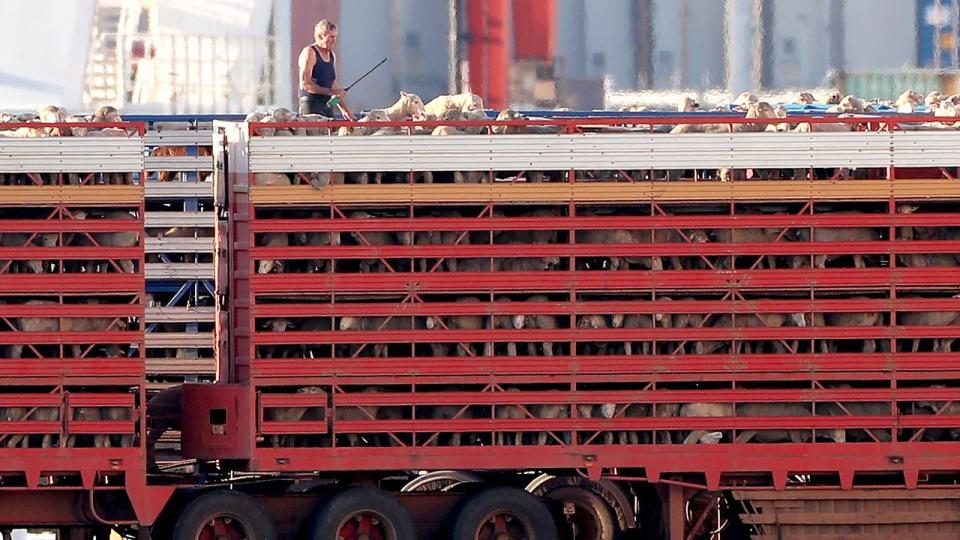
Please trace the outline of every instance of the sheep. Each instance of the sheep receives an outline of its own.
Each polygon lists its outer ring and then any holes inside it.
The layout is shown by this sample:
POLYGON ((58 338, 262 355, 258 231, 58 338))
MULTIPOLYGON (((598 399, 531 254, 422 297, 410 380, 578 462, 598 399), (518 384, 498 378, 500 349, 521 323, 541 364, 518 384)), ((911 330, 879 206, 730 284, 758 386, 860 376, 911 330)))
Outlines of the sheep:
MULTIPOLYGON (((127 326, 126 320, 106 317, 67 317, 61 318, 49 317, 23 317, 15 320, 16 329, 21 332, 101 332, 115 330, 125 330, 127 326)), ((13 344, 11 348, 11 358, 22 358, 24 344, 13 344)), ((37 306, 44 305, 50 306, 59 305, 57 302, 45 300, 29 300, 24 304, 37 306)), ((80 358, 83 352, 83 346, 78 344, 69 345, 73 358, 80 358)), ((119 356, 119 347, 112 345, 107 348, 108 356, 119 356)))
MULTIPOLYGON (((530 418, 525 408, 519 405, 494 405, 494 418, 498 420, 512 420, 530 418)), ((523 432, 517 431, 513 433, 512 441, 508 434, 502 431, 494 432, 494 445, 503 446, 510 444, 517 446, 523 445, 523 432)), ((509 392, 518 392, 519 388, 508 387, 503 390, 509 392)))
MULTIPOLYGON (((811 410, 808 406, 798 403, 746 403, 738 405, 736 409, 737 415, 742 417, 789 416, 812 416, 811 410)), ((735 442, 740 443, 747 443, 752 441, 761 442, 781 442, 786 441, 796 443, 809 442, 812 438, 812 430, 788 429, 765 429, 763 430, 744 430, 739 433, 735 442)), ((835 442, 840 443, 846 442, 846 433, 844 429, 835 428, 826 430, 825 436, 835 442)))
MULTIPOLYGON (((713 236, 717 242, 728 243, 766 243, 775 242, 783 236, 779 229, 771 228, 734 228, 732 229, 718 229, 713 232, 713 236)), ((772 269, 776 268, 776 255, 758 256, 756 267, 762 269, 764 261, 767 268, 772 269)), ((720 266, 724 268, 729 268, 732 263, 732 259, 728 258, 724 258, 724 262, 720 266)))
MULTIPOLYGON (((527 326, 528 316, 520 314, 515 315, 493 315, 490 322, 490 328, 493 330, 503 329, 512 330, 521 330, 527 326)), ((513 357, 517 356, 517 348, 515 342, 506 342, 507 356, 513 357)), ((484 355, 488 357, 494 356, 495 352, 494 343, 490 342, 485 344, 484 355)), ((508 302, 510 299, 500 299, 499 302, 508 302)))
MULTIPOLYGON (((474 418, 473 410, 470 406, 462 405, 438 405, 430 408, 430 418, 436 420, 452 420, 469 419, 474 418)), ((460 446, 463 442, 463 433, 458 431, 454 431, 449 434, 448 446, 460 446)), ((429 445, 434 446, 440 444, 440 435, 439 433, 432 437, 429 445)))
MULTIPOLYGON (((722 417, 733 416, 733 412, 734 408, 732 404, 712 403, 687 403, 680 406, 678 413, 680 417, 722 417)), ((704 430, 693 430, 686 436, 682 442, 683 444, 716 443, 721 439, 721 434, 717 432, 711 432, 704 430)))
MULTIPOLYGON (((382 246, 403 244, 403 238, 398 238, 397 234, 392 232, 370 231, 361 232, 351 231, 348 235, 360 245, 375 246, 382 246)), ((372 259, 361 259, 359 262, 359 268, 361 272, 376 272, 388 269, 388 264, 379 259, 370 258, 372 259)), ((352 220, 365 220, 376 219, 376 216, 363 211, 353 211, 348 214, 348 218, 352 220)))
MULTIPOLYGON (((812 236, 809 229, 798 229, 795 235, 796 240, 807 242, 811 241, 816 242, 862 242, 877 241, 881 239, 881 234, 872 228, 858 227, 827 227, 823 228, 814 228, 812 236)), ((814 267, 819 268, 825 268, 828 261, 844 256, 841 254, 814 255, 814 267)), ((863 254, 852 254, 855 268, 866 268, 863 254)), ((806 257, 799 257, 794 259, 793 267, 798 268, 806 261, 806 257)), ((833 215, 850 214, 848 215, 859 214, 856 212, 834 212, 833 215)))
POLYGON ((912 89, 908 89, 899 95, 895 103, 898 113, 912 113, 916 112, 917 108, 924 103, 924 96, 912 89))
MULTIPOLYGON (((569 406, 561 404, 535 404, 530 409, 534 417, 540 419, 558 419, 570 417, 569 406)), ((543 431, 536 434, 536 445, 543 446, 547 444, 548 432, 543 431)), ((571 435, 569 431, 564 431, 562 437, 563 443, 567 445, 571 444, 571 435)))
POLYGON ((825 96, 823 102, 828 105, 835 105, 839 104, 843 96, 842 93, 837 90, 832 90, 825 96))
MULTIPOLYGON (((55 233, 39 233, 35 234, 23 233, 2 233, 0 236, 0 247, 11 248, 31 247, 35 246, 48 247, 55 247, 59 245, 59 235, 55 233)), ((33 273, 44 273, 48 267, 44 261, 40 260, 26 260, 19 261, 18 268, 33 273)))
MULTIPOLYGON (((611 326, 606 315, 599 314, 593 314, 589 315, 581 315, 577 317, 577 326, 579 329, 600 330, 609 328, 611 326)), ((609 343, 605 342, 592 342, 581 342, 581 345, 584 350, 584 354, 589 354, 588 347, 593 349, 592 353, 598 355, 608 355, 609 343)))
MULTIPOLYGON (((296 407, 270 408, 265 408, 263 412, 265 421, 272 422, 298 422, 302 420, 311 407, 303 406, 294 406, 296 407)), ((285 435, 274 435, 270 436, 270 442, 273 447, 295 447, 296 435, 290 434, 285 435)), ((326 393, 320 387, 314 386, 297 388, 297 394, 308 394, 313 395, 326 393)))
POLYGON ((742 92, 732 103, 735 109, 745 111, 751 106, 756 104, 760 101, 757 96, 749 92, 742 92))
MULTIPOLYGON (((897 315, 897 319, 898 325, 905 326, 941 326, 960 325, 960 312, 949 312, 936 311, 932 312, 905 312, 897 315)), ((943 352, 948 353, 952 351, 952 345, 955 338, 941 338, 932 340, 933 344, 932 352, 943 352)), ((919 350, 921 339, 917 338, 912 340, 911 352, 915 353, 919 350)))
MULTIPOLYGON (((826 416, 891 416, 891 404, 882 402, 828 402, 816 404, 817 415, 826 416)), ((882 442, 891 442, 892 434, 890 430, 877 429, 860 430, 853 430, 853 434, 861 434, 856 440, 863 440, 862 434, 866 434, 869 440, 876 440, 882 442)), ((838 384, 833 388, 851 388, 849 384, 838 384)), ((851 440, 848 433, 845 440, 851 440)))
MULTIPOLYGON (((385 109, 371 109, 361 118, 356 121, 359 123, 382 122, 390 122, 391 118, 385 109)), ((347 136, 351 135, 356 136, 371 135, 382 128, 374 127, 359 127, 350 128, 343 126, 338 129, 338 136, 347 136)))
MULTIPOLYGON (((690 243, 704 243, 710 240, 702 231, 686 231, 680 232, 676 230, 658 229, 653 232, 646 230, 637 231, 624 229, 612 229, 610 230, 580 230, 576 232, 576 243, 581 244, 629 244, 662 243, 686 243, 689 239, 690 243)), ((646 269, 657 270, 664 270, 661 257, 609 256, 605 265, 609 270, 616 270, 636 265, 646 269)), ((674 270, 683 270, 683 264, 678 256, 672 256, 668 258, 674 270)))
MULTIPOLYGON (((339 232, 303 232, 295 235, 296 245, 308 247, 336 246, 340 244, 340 237, 339 232)), ((326 268, 326 259, 307 259, 307 273, 324 272, 326 268)), ((318 211, 311 212, 311 218, 315 219, 323 217, 322 213, 318 211)))
POLYGON ((433 119, 437 119, 441 117, 449 110, 456 110, 464 113, 473 110, 479 110, 483 109, 483 101, 481 97, 472 93, 467 92, 463 93, 450 95, 441 95, 428 102, 424 107, 424 113, 433 119))
POLYGON ((420 97, 416 94, 400 91, 400 97, 394 104, 384 110, 390 121, 395 122, 411 119, 415 121, 421 121, 426 120, 424 104, 420 97))
MULTIPOLYGON (((656 313, 654 314, 620 314, 613 316, 611 326, 615 328, 654 328, 658 327, 669 328, 673 326, 673 315, 669 313, 656 313)), ((638 353, 644 355, 654 354, 655 352, 653 341, 641 341, 638 353)), ((633 346, 635 342, 631 340, 626 340, 623 342, 624 348, 624 353, 629 356, 634 354, 633 346)), ((661 297, 660 300, 669 300, 669 297, 661 297)))
MULTIPOLYGON (((712 327, 721 328, 777 328, 785 326, 806 327, 807 323, 805 316, 801 313, 786 314, 782 313, 756 313, 743 315, 723 314, 714 320, 712 327)), ((721 349, 726 345, 727 341, 716 341, 704 342, 700 341, 695 345, 696 354, 711 354, 721 349)), ((743 350, 747 354, 754 353, 753 348, 750 343, 735 339, 730 354, 740 354, 743 350)), ((774 347, 776 351, 781 353, 796 349, 796 342, 791 342, 788 348, 778 341, 774 341, 774 347)))
MULTIPOLYGON (((427 316, 425 325, 427 329, 432 330, 446 329, 451 330, 483 330, 486 326, 487 318, 481 315, 458 315, 456 316, 427 316)), ((457 356, 474 356, 475 352, 471 343, 457 343, 457 356)), ((434 356, 446 356, 449 351, 449 343, 430 343, 434 356)), ((481 301, 478 297, 457 297, 456 303, 477 303, 481 301)))
MULTIPOLYGON (((68 244, 79 246, 90 246, 95 244, 101 247, 136 247, 140 241, 140 233, 135 231, 117 232, 95 233, 88 235, 74 235, 68 244)), ((77 220, 85 220, 90 218, 123 221, 133 221, 139 218, 129 211, 115 210, 95 214, 82 211, 73 211, 73 218, 77 220)), ((134 260, 124 259, 115 262, 121 272, 132 273, 136 271, 134 260)), ((105 272, 112 266, 107 261, 93 264, 93 268, 105 272)))
MULTIPOLYGON (((345 316, 340 319, 338 326, 339 331, 362 331, 367 332, 374 337, 378 331, 422 329, 425 325, 408 317, 371 317, 345 316)), ((388 357, 388 343, 373 343, 373 357, 388 357)), ((366 345, 358 345, 353 348, 351 355, 356 355, 366 345)))
MULTIPOLYGON (((559 320, 558 316, 554 315, 536 314, 538 315, 527 315, 522 319, 526 328, 548 330, 556 330, 559 326, 559 320)), ((551 342, 543 342, 539 344, 542 345, 544 356, 554 356, 554 344, 551 342)), ((528 345, 528 355, 533 356, 537 356, 538 343, 531 341, 528 345)), ((548 298, 543 295, 533 295, 528 298, 528 302, 547 302, 548 298)))
MULTIPOLYGON (((883 315, 879 312, 831 312, 824 314, 814 314, 812 318, 812 326, 818 326, 866 327, 882 325, 883 315)), ((876 341, 872 339, 864 339, 862 349, 863 353, 875 353, 878 347, 876 341)), ((820 343, 821 353, 836 352, 837 348, 834 343, 823 340, 820 343)), ((864 300, 868 297, 858 296, 851 300, 864 300)), ((881 340, 880 350, 886 348, 881 340)))
MULTIPOLYGON (((181 157, 185 157, 189 154, 186 146, 160 146, 150 151, 150 157, 168 157, 172 158, 181 157)), ((173 180, 178 173, 170 170, 163 170, 158 172, 157 179, 158 182, 167 182, 173 180)), ((200 157, 212 157, 212 148, 209 146, 198 146, 196 150, 196 155, 200 157)), ((198 181, 206 181, 213 172, 207 171, 202 171, 198 173, 198 181)))
POLYGON ((699 111, 700 107, 700 103, 694 98, 688 96, 684 96, 680 98, 677 108, 677 112, 683 113, 699 111))
POLYGON ((548 271, 552 270, 558 267, 561 261, 558 257, 543 257, 539 258, 506 258, 498 260, 496 265, 499 270, 509 272, 525 272, 548 271))
MULTIPOLYGON (((11 422, 32 421, 47 422, 60 420, 59 413, 59 409, 55 407, 38 407, 20 406, 18 407, 4 407, 0 408, 0 426, 4 422, 11 422)), ((26 448, 30 447, 30 434, 11 434, 5 443, 7 448, 15 448, 19 447, 26 448)), ((53 447, 53 434, 43 434, 40 445, 41 448, 48 448, 53 447)))

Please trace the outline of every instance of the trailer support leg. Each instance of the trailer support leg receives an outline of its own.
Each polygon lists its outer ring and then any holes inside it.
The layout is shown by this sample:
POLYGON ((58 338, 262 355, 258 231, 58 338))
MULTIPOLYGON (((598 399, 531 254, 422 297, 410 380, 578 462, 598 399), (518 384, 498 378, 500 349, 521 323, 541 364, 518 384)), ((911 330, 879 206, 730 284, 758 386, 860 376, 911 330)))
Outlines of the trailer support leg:
POLYGON ((684 514, 685 504, 684 488, 678 485, 668 484, 668 514, 669 536, 670 540, 685 540, 684 530, 685 518, 684 514))

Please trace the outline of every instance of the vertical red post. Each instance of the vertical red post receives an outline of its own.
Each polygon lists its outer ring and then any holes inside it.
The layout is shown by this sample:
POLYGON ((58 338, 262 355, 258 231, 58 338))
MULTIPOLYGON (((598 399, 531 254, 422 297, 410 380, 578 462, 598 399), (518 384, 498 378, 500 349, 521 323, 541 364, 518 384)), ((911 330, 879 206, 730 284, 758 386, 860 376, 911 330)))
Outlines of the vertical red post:
POLYGON ((508 0, 468 0, 467 24, 470 37, 469 44, 469 78, 472 91, 482 97, 486 106, 492 108, 505 108, 509 104, 508 85, 508 71, 510 63, 507 30, 508 0))
POLYGON ((552 61, 555 55, 556 43, 555 23, 556 19, 556 0, 512 0, 512 6, 514 37, 514 49, 516 58, 526 60, 552 61))

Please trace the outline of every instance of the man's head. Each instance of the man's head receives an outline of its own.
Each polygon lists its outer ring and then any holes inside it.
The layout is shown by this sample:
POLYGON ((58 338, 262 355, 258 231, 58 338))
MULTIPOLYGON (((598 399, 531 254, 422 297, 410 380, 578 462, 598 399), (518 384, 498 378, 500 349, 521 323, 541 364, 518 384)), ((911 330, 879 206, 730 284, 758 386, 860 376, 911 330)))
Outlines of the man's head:
POLYGON ((320 47, 328 49, 333 47, 336 42, 337 34, 337 25, 330 20, 324 19, 318 22, 315 26, 314 34, 316 42, 320 47))

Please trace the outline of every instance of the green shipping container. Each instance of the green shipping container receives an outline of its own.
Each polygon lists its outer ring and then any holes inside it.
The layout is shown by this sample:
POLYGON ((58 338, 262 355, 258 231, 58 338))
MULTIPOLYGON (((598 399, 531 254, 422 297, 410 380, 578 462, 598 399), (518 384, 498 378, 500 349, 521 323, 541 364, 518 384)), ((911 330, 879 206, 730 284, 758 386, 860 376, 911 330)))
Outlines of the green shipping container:
POLYGON ((948 95, 960 93, 957 87, 957 78, 958 72, 937 70, 910 70, 908 71, 880 72, 845 72, 840 74, 839 85, 842 93, 855 95, 865 99, 880 99, 895 100, 904 90, 911 89, 924 94, 934 91, 939 91, 948 95))

